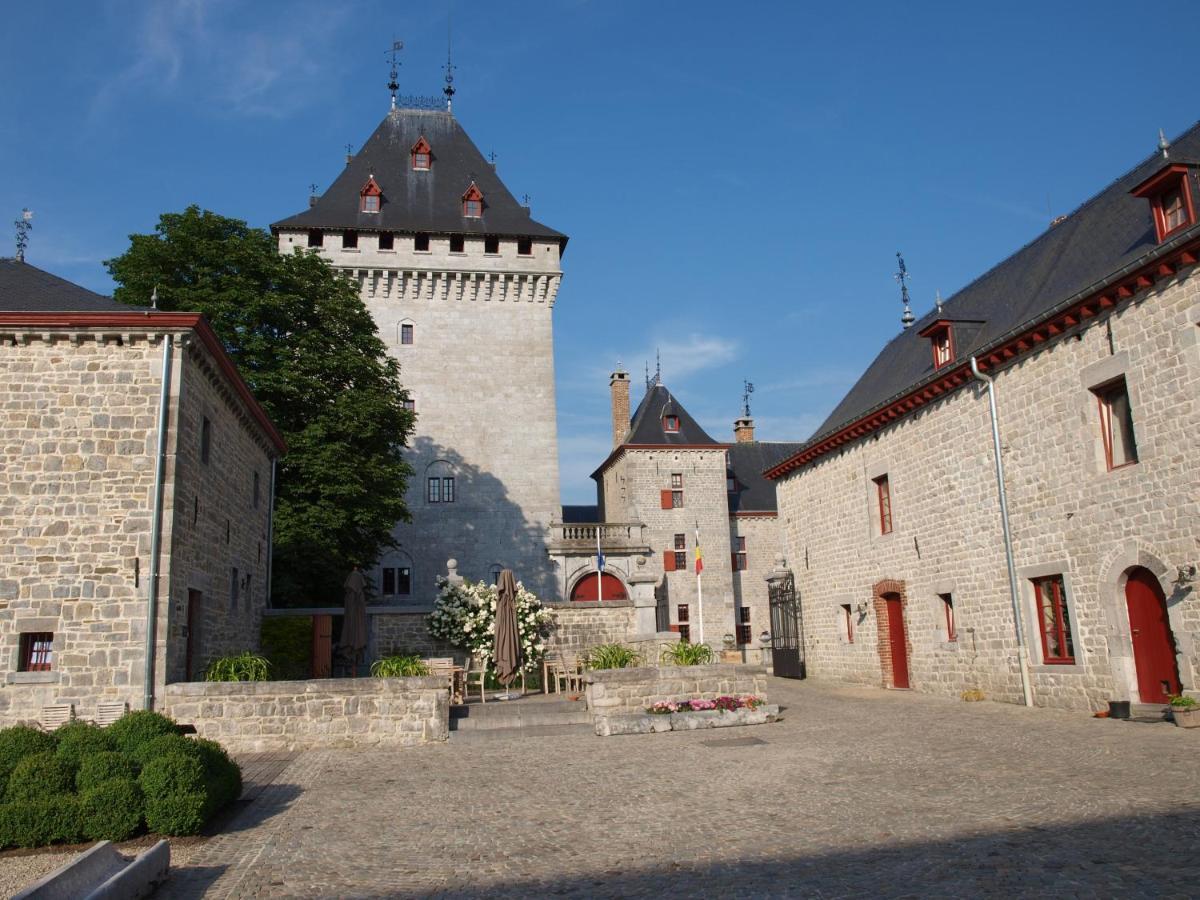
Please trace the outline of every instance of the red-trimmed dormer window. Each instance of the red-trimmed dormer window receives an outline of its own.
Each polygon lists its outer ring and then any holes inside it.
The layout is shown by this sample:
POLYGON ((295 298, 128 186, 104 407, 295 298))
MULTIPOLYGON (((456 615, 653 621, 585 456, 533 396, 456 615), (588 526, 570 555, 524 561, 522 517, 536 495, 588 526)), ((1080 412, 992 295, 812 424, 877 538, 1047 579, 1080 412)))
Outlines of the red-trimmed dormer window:
POLYGON ((1150 202, 1157 240, 1161 242, 1174 233, 1196 222, 1188 167, 1180 164, 1169 164, 1131 191, 1134 196, 1145 198, 1150 202))
POLYGON ((679 431, 679 417, 675 415, 664 415, 662 420, 664 432, 674 433, 679 431))
POLYGON ((951 322, 940 319, 927 326, 919 332, 920 336, 929 338, 932 347, 934 370, 939 369, 953 362, 955 357, 955 352, 951 322))
POLYGON ((412 163, 413 170, 422 171, 427 171, 431 169, 432 154, 430 145, 422 135, 411 149, 412 163))
POLYGON ((382 191, 372 175, 360 191, 360 212, 367 213, 377 213, 380 211, 382 191))
POLYGON ((483 194, 473 182, 462 197, 463 209, 463 216, 471 218, 481 218, 483 210, 483 194))

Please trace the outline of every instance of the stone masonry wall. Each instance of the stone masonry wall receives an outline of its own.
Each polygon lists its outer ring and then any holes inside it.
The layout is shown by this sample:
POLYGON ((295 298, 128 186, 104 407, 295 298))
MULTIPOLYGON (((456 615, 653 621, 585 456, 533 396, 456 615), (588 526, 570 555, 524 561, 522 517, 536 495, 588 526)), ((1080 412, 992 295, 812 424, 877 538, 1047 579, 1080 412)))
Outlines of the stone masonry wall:
POLYGON ((590 671, 584 675, 588 707, 595 716, 630 715, 644 712, 646 708, 657 702, 672 700, 699 699, 715 699, 721 696, 737 696, 752 695, 766 699, 767 677, 766 669, 760 666, 713 664, 710 665, 590 671))
POLYGON ((328 679, 286 682, 229 683, 185 683, 169 685, 162 700, 161 711, 180 722, 194 725, 199 736, 216 740, 234 752, 287 751, 319 748, 371 746, 393 748, 447 740, 449 728, 449 693, 442 677, 389 679, 328 679))
POLYGON ((466 652, 446 642, 433 638, 429 633, 426 623, 427 613, 408 613, 371 607, 368 612, 369 630, 368 659, 375 660, 385 656, 401 654, 418 654, 424 657, 452 657, 460 664, 465 664, 467 656, 466 652))
MULTIPOLYGON (((1108 699, 1139 699, 1123 585, 1130 566, 1145 566, 1157 576, 1165 593, 1183 689, 1195 692, 1200 671, 1200 603, 1194 586, 1175 585, 1176 567, 1197 563, 1196 535, 1200 532, 1200 458, 1193 452, 1200 427, 1200 280, 1192 268, 997 373, 996 391, 1023 623, 1031 655, 1033 692, 1038 705, 1101 709, 1108 699), (1105 466, 1094 388, 1123 374, 1128 384, 1139 462, 1109 472, 1105 466), (1044 665, 1031 578, 1061 572, 1065 582, 1075 650, 1075 665, 1044 665)), ((1020 702, 1016 647, 995 484, 988 403, 983 389, 970 384, 937 403, 780 480, 778 491, 788 556, 802 600, 809 675, 879 685, 889 682, 878 649, 885 621, 875 610, 873 586, 885 580, 904 584, 911 684, 916 689, 953 695, 977 687, 992 699, 1020 702), (886 472, 890 481, 894 531, 881 536, 873 478, 886 472), (952 594, 958 639, 949 640, 941 594, 952 594), (853 636, 847 635, 843 605, 852 611, 853 636)))
POLYGON ((770 632, 771 626, 768 585, 765 577, 776 568, 777 557, 783 555, 783 538, 779 520, 776 515, 730 516, 731 552, 736 552, 736 537, 745 537, 747 569, 732 573, 732 582, 736 603, 734 624, 740 624, 741 620, 738 610, 743 607, 750 609, 750 621, 751 643, 738 647, 757 661, 761 653, 762 644, 758 637, 764 630, 770 632))

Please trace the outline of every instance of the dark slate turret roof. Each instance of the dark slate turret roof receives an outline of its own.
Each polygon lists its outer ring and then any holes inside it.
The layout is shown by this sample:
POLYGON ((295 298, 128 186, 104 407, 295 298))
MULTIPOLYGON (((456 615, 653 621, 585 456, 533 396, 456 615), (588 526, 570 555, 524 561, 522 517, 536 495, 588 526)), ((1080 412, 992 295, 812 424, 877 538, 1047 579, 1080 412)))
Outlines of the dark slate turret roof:
MULTIPOLYGON (((1129 191, 1168 164, 1190 165, 1193 196, 1200 205, 1194 166, 1200 158, 1200 123, 1171 143, 1168 160, 1154 153, 1033 241, 949 298, 941 314, 931 311, 916 322, 915 326, 894 337, 809 440, 809 444, 825 437, 904 394, 933 374, 930 340, 918 333, 939 317, 969 323, 954 329, 956 362, 960 362, 1001 339, 1032 324, 1071 298, 1099 288, 1106 279, 1128 266, 1146 261, 1159 249, 1148 200, 1132 196, 1129 191)), ((1194 238, 1200 231, 1199 223, 1170 238, 1171 245, 1194 238)))
POLYGON ((527 208, 519 204, 454 117, 446 112, 399 109, 391 111, 330 187, 311 208, 272 224, 272 230, 321 228, 551 238, 565 246, 567 236, 532 219, 527 208), (360 213, 360 192, 372 175, 383 193, 379 213, 360 213), (483 215, 478 218, 463 217, 462 197, 473 181, 484 196, 483 215), (422 136, 431 146, 432 163, 429 171, 413 171, 410 151, 422 136))
POLYGON ((630 429, 623 443, 627 445, 688 445, 719 444, 711 438, 662 384, 654 384, 648 388, 632 419, 630 429), (667 415, 676 415, 679 419, 679 432, 668 432, 663 429, 662 418, 667 415))
POLYGON ((0 258, 0 310, 7 312, 89 312, 130 311, 138 308, 117 302, 106 296, 94 292, 24 262, 11 258, 0 258))
POLYGON ((777 510, 775 483, 767 479, 763 473, 799 450, 802 444, 797 442, 756 442, 733 443, 728 449, 729 465, 738 489, 729 495, 729 513, 746 512, 771 512, 777 510))

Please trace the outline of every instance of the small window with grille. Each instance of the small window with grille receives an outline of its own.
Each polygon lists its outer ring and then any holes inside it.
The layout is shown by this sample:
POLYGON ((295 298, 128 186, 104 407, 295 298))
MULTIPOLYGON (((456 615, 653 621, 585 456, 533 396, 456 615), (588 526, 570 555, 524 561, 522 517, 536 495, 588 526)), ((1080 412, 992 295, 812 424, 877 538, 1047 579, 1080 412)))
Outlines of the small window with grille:
POLYGON ((20 634, 19 657, 18 669, 23 672, 50 671, 52 667, 53 653, 53 632, 28 632, 20 634))

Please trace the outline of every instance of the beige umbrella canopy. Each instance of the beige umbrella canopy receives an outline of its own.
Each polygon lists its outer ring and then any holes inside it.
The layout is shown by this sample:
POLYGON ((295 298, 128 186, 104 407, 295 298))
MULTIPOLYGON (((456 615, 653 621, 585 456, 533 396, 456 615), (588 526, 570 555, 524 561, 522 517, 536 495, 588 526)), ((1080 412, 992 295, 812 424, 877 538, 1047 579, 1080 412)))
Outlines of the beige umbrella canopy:
POLYGON ((498 583, 499 593, 496 610, 493 660, 499 682, 507 687, 518 676, 523 662, 516 610, 516 587, 513 571, 504 568, 500 574, 498 583))
POLYGON ((344 583, 344 617, 338 647, 351 662, 352 674, 357 674, 358 661, 368 642, 366 600, 365 593, 366 583, 362 572, 356 567, 348 576, 344 583))

